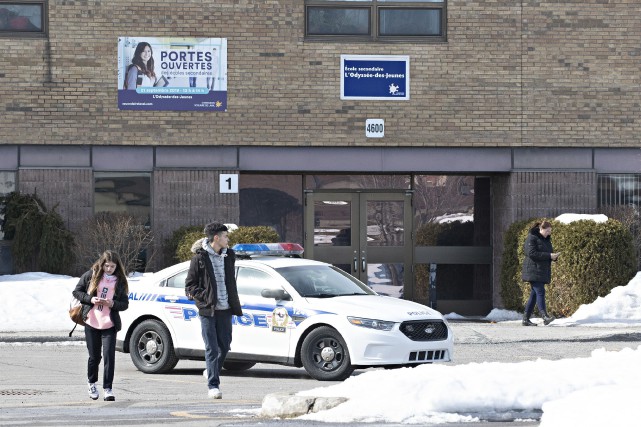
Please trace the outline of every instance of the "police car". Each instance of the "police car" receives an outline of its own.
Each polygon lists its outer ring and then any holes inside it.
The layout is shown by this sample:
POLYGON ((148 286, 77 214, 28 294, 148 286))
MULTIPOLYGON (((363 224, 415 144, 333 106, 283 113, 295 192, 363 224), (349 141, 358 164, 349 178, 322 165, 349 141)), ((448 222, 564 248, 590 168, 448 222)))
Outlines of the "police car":
MULTIPOLYGON (((238 290, 244 316, 233 316, 233 340, 223 368, 231 371, 246 370, 259 362, 304 367, 310 376, 318 380, 342 380, 350 376, 354 369, 373 367, 395 367, 451 361, 453 353, 453 331, 439 312, 417 303, 379 295, 364 284, 340 269, 326 263, 300 258, 304 248, 297 244, 242 244, 234 246, 237 255, 236 268, 238 290)), ((198 312, 194 302, 185 296, 184 287, 190 262, 184 262, 159 271, 141 282, 130 284, 129 309, 121 313, 123 326, 117 337, 117 351, 129 353, 136 368, 145 373, 163 373, 172 370, 180 359, 204 360, 204 346, 198 312)))

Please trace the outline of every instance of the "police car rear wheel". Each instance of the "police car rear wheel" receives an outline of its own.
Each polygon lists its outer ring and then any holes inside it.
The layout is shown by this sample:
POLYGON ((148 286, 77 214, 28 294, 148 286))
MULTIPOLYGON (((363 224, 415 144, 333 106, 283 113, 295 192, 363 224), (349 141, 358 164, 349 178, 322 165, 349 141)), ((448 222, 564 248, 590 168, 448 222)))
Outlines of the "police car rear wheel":
POLYGON ((341 381, 349 377, 353 371, 350 360, 349 352, 345 343, 342 337, 335 329, 328 327, 319 327, 310 333, 304 340, 301 350, 301 358, 303 365, 310 376, 321 381, 341 381))
POLYGON ((168 372, 176 366, 178 359, 174 351, 173 344, 170 334, 166 327, 161 322, 154 320, 146 320, 139 324, 134 330, 130 339, 130 354, 133 362, 137 369, 145 373, 156 374, 168 372))
POLYGON ((247 370, 251 368, 255 365, 255 362, 250 362, 230 361, 225 361, 223 364, 223 368, 230 371, 242 371, 247 370))

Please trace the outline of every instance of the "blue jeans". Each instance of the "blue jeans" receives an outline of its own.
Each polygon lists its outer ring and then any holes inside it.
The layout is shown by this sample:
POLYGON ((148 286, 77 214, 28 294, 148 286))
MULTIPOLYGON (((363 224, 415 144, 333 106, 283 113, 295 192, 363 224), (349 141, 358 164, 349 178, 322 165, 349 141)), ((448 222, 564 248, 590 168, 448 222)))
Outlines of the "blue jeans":
POLYGON ((205 346, 205 352, 206 364, 208 375, 208 389, 219 388, 220 382, 219 375, 226 356, 230 349, 230 345, 232 340, 232 315, 230 310, 216 311, 214 316, 200 316, 202 335, 205 346))
POLYGON ((531 292, 528 300, 525 307, 525 314, 528 319, 532 314, 534 309, 535 303, 538 307, 540 313, 545 316, 547 313, 545 299, 545 283, 541 282, 530 282, 531 286, 531 292))

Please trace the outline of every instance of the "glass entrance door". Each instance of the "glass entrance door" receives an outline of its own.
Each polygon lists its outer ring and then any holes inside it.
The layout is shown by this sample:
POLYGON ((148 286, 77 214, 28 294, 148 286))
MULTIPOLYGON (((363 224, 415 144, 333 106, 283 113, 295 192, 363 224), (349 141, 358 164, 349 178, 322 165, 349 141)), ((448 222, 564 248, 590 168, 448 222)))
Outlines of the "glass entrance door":
POLYGON ((305 257, 333 264, 358 278, 380 294, 411 299, 412 295, 412 276, 411 272, 413 251, 411 238, 412 226, 411 193, 386 193, 361 192, 357 193, 307 193, 305 212, 305 257))

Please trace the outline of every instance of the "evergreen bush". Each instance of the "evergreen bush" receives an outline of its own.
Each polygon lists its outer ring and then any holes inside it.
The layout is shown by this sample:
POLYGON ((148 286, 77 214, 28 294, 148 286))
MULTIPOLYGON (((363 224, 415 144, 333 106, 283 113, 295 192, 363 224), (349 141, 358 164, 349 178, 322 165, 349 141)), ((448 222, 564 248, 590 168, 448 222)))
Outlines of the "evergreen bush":
POLYGON ((193 227, 195 228, 188 227, 179 239, 175 254, 175 258, 178 262, 187 261, 191 259, 194 254, 191 249, 195 242, 206 237, 204 234, 204 227, 193 227))
MULTIPOLYGON (((229 246, 232 247, 238 243, 275 243, 280 241, 279 235, 272 227, 266 226, 241 226, 233 231, 229 232, 229 246)), ((176 236, 171 238, 178 241, 177 247, 175 253, 175 259, 179 262, 190 260, 194 254, 191 250, 192 246, 196 241, 205 237, 203 233, 203 227, 182 227, 174 233, 176 236)))
POLYGON ((189 226, 181 226, 172 233, 170 237, 165 240, 164 245, 165 260, 168 260, 168 265, 170 265, 191 259, 192 254, 191 251, 191 245, 187 249, 188 253, 183 253, 183 247, 182 243, 183 239, 186 241, 191 241, 192 245, 197 240, 204 237, 203 231, 204 227, 191 225, 189 226))
POLYGON ((7 240, 13 240, 12 251, 14 270, 18 273, 30 271, 40 271, 55 274, 70 274, 74 258, 73 253, 74 239, 72 233, 66 228, 60 215, 55 211, 55 207, 48 211, 43 202, 34 194, 22 194, 18 192, 13 192, 2 198, 0 202, 3 206, 2 211, 4 217, 0 225, 7 240))
POLYGON ((503 238, 504 244, 500 274, 500 293, 503 303, 505 309, 521 312, 524 312, 523 293, 519 285, 521 274, 522 263, 518 256, 518 249, 524 242, 520 240, 522 230, 529 229, 534 222, 533 220, 523 220, 511 224, 506 231, 503 238))
POLYGON ((276 243, 280 241, 280 236, 274 228, 267 226, 241 226, 229 234, 230 239, 229 246, 232 247, 236 244, 243 243, 276 243))
MULTIPOLYGON (((561 253, 557 262, 552 263, 552 279, 550 284, 546 286, 546 300, 548 311, 556 316, 569 316, 575 312, 581 304, 588 304, 608 294, 614 287, 626 285, 636 273, 636 258, 632 237, 628 229, 620 222, 610 218, 607 222, 599 223, 589 220, 582 220, 564 224, 554 220, 550 221, 553 229, 552 240, 555 252, 561 253)), ((521 266, 524 258, 523 243, 533 223, 541 220, 527 222, 519 231, 517 245, 518 268, 506 261, 502 267, 502 284, 501 295, 509 295, 514 291, 508 288, 515 286, 520 288, 521 301, 520 312, 530 294, 530 284, 521 280, 521 266), (507 280, 512 273, 512 281, 507 280)), ((505 242, 506 251, 514 249, 508 249, 508 242, 505 242)), ((514 248, 514 242, 509 247, 514 248)), ((513 306, 509 309, 518 309, 513 306)))

